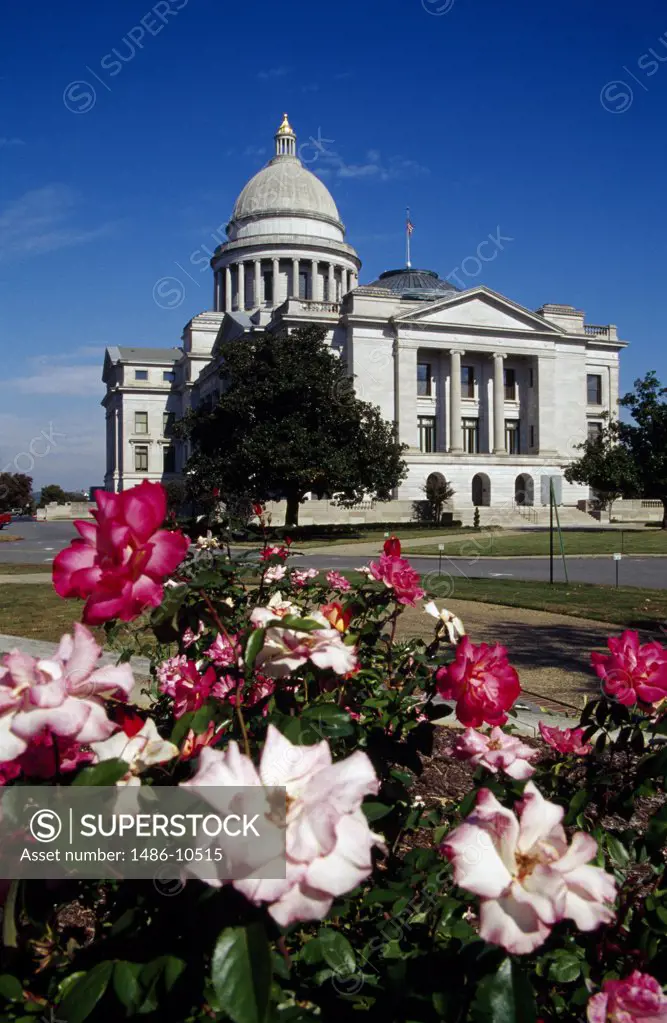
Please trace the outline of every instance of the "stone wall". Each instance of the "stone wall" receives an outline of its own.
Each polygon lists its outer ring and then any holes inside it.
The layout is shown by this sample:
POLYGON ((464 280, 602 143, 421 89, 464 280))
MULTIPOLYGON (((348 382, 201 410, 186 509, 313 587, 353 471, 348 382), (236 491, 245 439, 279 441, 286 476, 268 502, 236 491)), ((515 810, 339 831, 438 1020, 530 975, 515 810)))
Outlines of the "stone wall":
MULTIPOLYGON (((324 500, 308 500, 301 504, 299 510, 299 525, 331 525, 345 524, 356 525, 393 522, 410 522, 416 519, 412 501, 398 501, 382 502, 366 501, 351 509, 341 508, 333 502, 324 500)), ((272 517, 273 524, 281 525, 285 522, 286 502, 268 502, 265 507, 272 517)))
POLYGON ((82 502, 71 502, 60 504, 53 502, 42 508, 38 508, 36 512, 36 521, 48 521, 82 519, 91 518, 91 509, 96 507, 94 503, 82 502))

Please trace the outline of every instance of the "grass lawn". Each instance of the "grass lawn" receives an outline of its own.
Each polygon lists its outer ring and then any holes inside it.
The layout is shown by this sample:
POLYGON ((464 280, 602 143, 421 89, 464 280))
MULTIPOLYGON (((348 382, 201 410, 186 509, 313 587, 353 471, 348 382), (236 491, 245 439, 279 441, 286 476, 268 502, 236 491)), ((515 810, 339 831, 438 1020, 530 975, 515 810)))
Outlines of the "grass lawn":
MULTIPOLYGON (((448 598, 554 612, 572 616, 614 623, 627 627, 651 628, 667 621, 667 592, 629 587, 614 588, 587 584, 548 584, 534 581, 458 579, 452 592, 429 592, 446 607, 448 598)), ((49 584, 14 584, 0 587, 0 632, 55 642, 80 619, 82 604, 78 600, 61 600, 49 584)), ((345 575, 356 583, 356 573, 345 571, 345 575)), ((430 618, 424 632, 431 635, 432 625, 430 618)), ((96 630, 98 641, 103 641, 103 630, 96 630)), ((443 585, 450 581, 443 576, 443 585)))
MULTIPOLYGON (((570 555, 623 553, 630 554, 667 554, 667 530, 645 528, 641 530, 607 530, 603 531, 587 530, 567 530, 562 533, 565 553, 570 555)), ((526 531, 508 534, 490 530, 479 530, 475 534, 443 540, 446 554, 468 557, 490 556, 549 555, 549 532, 526 531)), ((403 542, 405 555, 439 555, 438 545, 410 546, 410 537, 404 537, 403 542)), ((555 539, 555 553, 560 553, 557 533, 555 539)))
POLYGON ((38 574, 51 573, 51 562, 46 562, 42 564, 27 564, 5 563, 0 562, 0 576, 9 575, 38 574))
POLYGON ((630 587, 613 587, 590 584, 574 584, 556 583, 552 585, 540 581, 492 579, 457 579, 453 581, 447 576, 442 576, 443 590, 439 596, 436 589, 431 592, 440 605, 446 606, 448 598, 481 602, 546 611, 618 624, 628 627, 653 628, 656 624, 667 622, 667 591, 630 587))
MULTIPOLYGON (((303 540, 293 540, 293 550, 298 551, 313 548, 330 547, 361 543, 378 543, 379 548, 387 536, 394 532, 402 536, 402 542, 407 543, 413 539, 417 539, 446 536, 457 537, 468 535, 475 532, 471 527, 417 529, 406 530, 401 534, 400 526, 393 530, 380 527, 376 530, 371 530, 346 536, 338 536, 332 537, 324 535, 318 538, 303 540)), ((251 543, 245 542, 234 542, 231 546, 241 548, 260 548, 263 544, 259 538, 251 543)), ((277 539, 272 542, 277 544, 281 542, 277 539)))
MULTIPOLYGON (((81 620, 82 602, 78 600, 60 598, 51 585, 46 584, 13 584, 0 587, 0 632, 39 640, 58 641, 63 633, 71 630, 74 622, 81 620)), ((102 630, 93 630, 100 642, 103 636, 102 630)))

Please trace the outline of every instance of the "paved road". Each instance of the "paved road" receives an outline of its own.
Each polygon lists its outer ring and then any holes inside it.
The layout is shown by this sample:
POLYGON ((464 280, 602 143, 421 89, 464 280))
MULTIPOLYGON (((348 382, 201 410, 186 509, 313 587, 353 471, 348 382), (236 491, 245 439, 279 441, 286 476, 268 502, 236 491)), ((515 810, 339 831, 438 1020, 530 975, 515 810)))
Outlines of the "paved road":
POLYGON ((14 521, 2 531, 2 536, 15 535, 24 538, 18 542, 0 543, 0 574, 2 564, 40 564, 50 562, 58 551, 66 547, 77 534, 71 522, 36 522, 30 519, 14 521))
MULTIPOLYGON (((69 544, 76 533, 71 522, 38 523, 27 520, 15 522, 3 532, 23 536, 23 540, 13 543, 0 543, 0 575, 2 564, 45 564, 51 561, 57 552, 69 544)), ((457 577, 549 580, 549 561, 542 558, 481 558, 477 560, 463 558, 443 559, 441 572, 455 581, 457 577)), ((667 589, 667 557, 625 556, 620 564, 619 578, 621 584, 660 589, 667 589)), ((610 556, 591 558, 568 558, 569 581, 578 582, 589 582, 613 585, 615 581, 615 564, 610 556)), ((354 569, 370 561, 369 555, 361 552, 357 554, 308 554, 298 559, 298 563, 320 568, 354 569)), ((422 575, 438 574, 438 559, 414 556, 409 560, 422 575)), ((562 563, 555 561, 555 580, 564 581, 562 563)))

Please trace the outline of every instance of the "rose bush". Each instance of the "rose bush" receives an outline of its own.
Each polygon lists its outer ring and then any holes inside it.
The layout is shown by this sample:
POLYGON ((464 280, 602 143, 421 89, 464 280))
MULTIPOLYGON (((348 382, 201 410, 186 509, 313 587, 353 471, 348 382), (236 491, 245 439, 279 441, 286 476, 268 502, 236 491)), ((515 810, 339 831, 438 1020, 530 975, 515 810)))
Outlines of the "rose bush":
POLYGON ((81 537, 55 559, 53 584, 64 598, 84 600, 83 617, 118 655, 116 667, 100 667, 101 639, 79 624, 44 661, 13 651, 0 660, 0 784, 111 784, 131 794, 169 785, 223 793, 228 785, 284 791, 285 876, 227 881, 191 869, 178 883, 126 881, 14 881, 0 886, 4 906, 0 1018, 9 1021, 119 1021, 285 1023, 364 1019, 370 1023, 631 1022, 665 1020, 667 999, 659 983, 667 973, 665 649, 632 633, 609 639, 609 654, 593 654, 591 675, 600 679, 600 694, 567 729, 540 723, 540 739, 521 738, 513 726, 520 681, 506 647, 473 644, 458 616, 436 603, 391 536, 378 559, 356 574, 295 568, 292 543, 268 541, 256 552, 233 553, 225 536, 190 541, 163 522, 167 502, 158 484, 144 484, 121 495, 100 494, 96 522, 76 524, 81 537), (442 796, 420 780, 435 748, 439 776, 465 772, 467 792, 442 796), (151 683, 137 684, 127 662, 137 652, 151 658, 151 683), (415 607, 429 639, 406 638, 400 617, 415 607))

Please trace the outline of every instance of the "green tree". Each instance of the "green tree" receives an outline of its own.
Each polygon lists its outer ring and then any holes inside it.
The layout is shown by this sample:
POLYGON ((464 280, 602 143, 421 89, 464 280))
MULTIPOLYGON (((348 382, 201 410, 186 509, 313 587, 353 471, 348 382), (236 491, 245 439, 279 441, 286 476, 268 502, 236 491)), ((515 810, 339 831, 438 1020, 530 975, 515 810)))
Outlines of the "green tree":
POLYGON ((32 506, 32 478, 24 474, 18 473, 13 474, 7 473, 0 473, 0 512, 7 512, 17 508, 23 511, 29 511, 32 506))
POLYGON ((428 507, 430 520, 436 524, 440 524, 442 517, 445 503, 453 497, 455 492, 450 483, 439 473, 431 473, 427 479, 426 483, 422 488, 428 507))
POLYGON ((51 503, 56 503, 61 504, 66 503, 67 499, 66 493, 60 485, 54 484, 49 484, 42 487, 38 507, 42 508, 51 503))
POLYGON ((624 495, 637 494, 640 484, 632 455, 620 438, 621 424, 608 418, 603 424, 600 436, 587 441, 577 446, 582 452, 582 456, 566 468, 564 472, 565 479, 571 483, 587 484, 594 490, 611 516, 614 501, 624 495))
POLYGON ((635 380, 634 391, 627 393, 620 401, 620 405, 628 409, 634 422, 619 424, 619 437, 632 458, 642 495, 647 498, 658 499, 663 503, 663 515, 662 528, 667 530, 667 387, 662 386, 654 371, 650 371, 644 378, 635 380))
POLYGON ((352 506, 368 495, 379 501, 391 500, 392 491, 408 473, 393 425, 384 421, 378 408, 357 398, 343 362, 327 344, 325 328, 310 325, 282 335, 264 334, 231 342, 225 347, 221 373, 223 392, 217 406, 189 413, 175 427, 180 436, 190 438, 194 452, 185 469, 192 496, 200 498, 219 487, 221 500, 248 498, 256 501, 287 500, 286 525, 298 524, 299 505, 307 493, 334 494, 341 505, 352 506))

